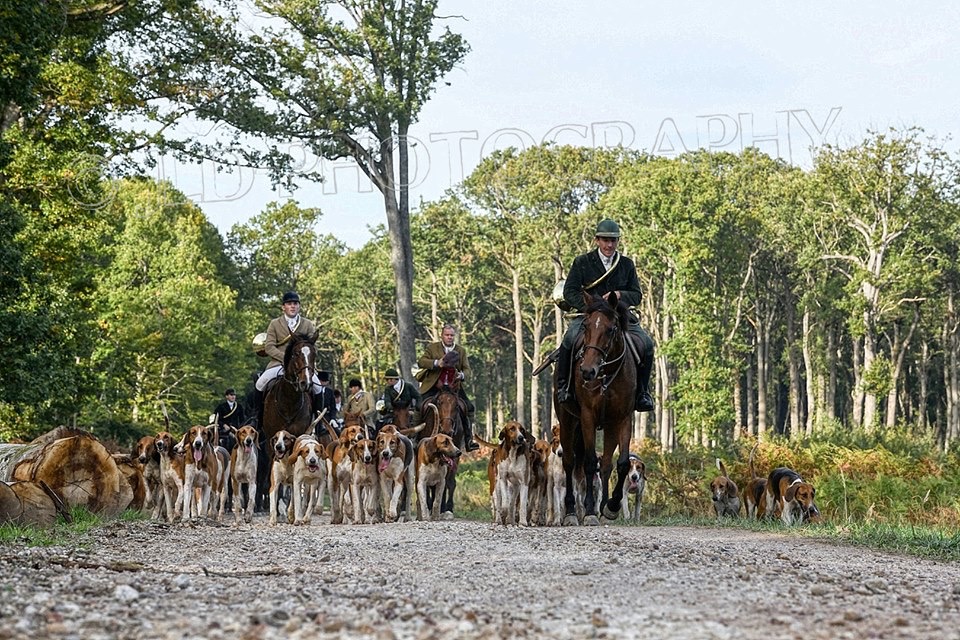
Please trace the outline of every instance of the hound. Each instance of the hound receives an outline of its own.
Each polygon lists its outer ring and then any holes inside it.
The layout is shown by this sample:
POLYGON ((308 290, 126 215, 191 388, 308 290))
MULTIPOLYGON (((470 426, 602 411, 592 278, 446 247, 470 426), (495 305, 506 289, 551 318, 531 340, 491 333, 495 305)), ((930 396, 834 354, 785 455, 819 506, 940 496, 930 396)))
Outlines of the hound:
MULTIPOLYGON (((185 457, 185 464, 183 498, 183 515, 189 519, 206 515, 212 494, 216 489, 218 498, 222 490, 224 471, 221 461, 212 443, 212 431, 209 426, 195 425, 188 431, 183 440, 184 448, 190 452, 185 457), (195 496, 199 491, 200 497, 195 496)), ((225 502, 222 498, 219 502, 219 512, 218 519, 222 519, 225 502)))
POLYGON ((510 421, 500 431, 499 438, 496 488, 494 494, 495 522, 505 525, 517 524, 517 503, 519 499, 519 526, 528 526, 528 504, 531 467, 527 455, 528 446, 527 437, 521 424, 516 421, 510 421))
POLYGON ((408 519, 411 513, 410 502, 414 486, 413 445, 409 438, 398 433, 396 429, 389 431, 385 426, 378 435, 376 441, 376 451, 379 462, 377 467, 380 483, 380 492, 386 522, 396 522, 402 512, 408 519), (404 497, 403 510, 399 510, 400 497, 404 497))
POLYGON ((639 522, 642 508, 642 501, 647 479, 645 464, 638 454, 631 452, 628 457, 628 468, 621 505, 621 512, 626 521, 639 522), (629 508, 629 495, 635 495, 633 510, 629 508))
POLYGON ((551 526, 561 526, 564 513, 564 499, 566 491, 565 485, 566 481, 562 458, 562 449, 558 430, 555 430, 550 442, 550 452, 547 457, 546 470, 547 485, 546 490, 546 525, 551 526))
MULTIPOLYGON (((270 500, 270 516, 269 523, 276 526, 278 518, 278 504, 280 492, 285 485, 292 492, 294 459, 293 454, 295 439, 288 431, 280 430, 270 439, 270 447, 273 457, 273 462, 271 467, 270 500)), ((287 504, 287 522, 292 524, 294 520, 294 505, 291 497, 287 504)))
POLYGON ((550 441, 535 439, 529 448, 527 455, 530 472, 529 477, 528 504, 529 510, 528 519, 529 525, 545 525, 547 476, 546 471, 546 466, 551 450, 550 441))
POLYGON ((255 498, 258 489, 257 484, 257 469, 259 450, 259 435, 254 427, 247 425, 240 428, 237 432, 237 445, 233 450, 231 455, 233 506, 236 522, 240 523, 242 518, 248 523, 252 522, 255 498), (247 498, 245 508, 243 504, 241 486, 247 484, 247 498))
POLYGON ((418 500, 418 520, 422 520, 426 513, 431 520, 439 519, 440 499, 448 471, 453 468, 454 460, 460 457, 461 453, 450 436, 445 434, 437 434, 421 440, 418 445, 416 460, 416 477, 418 500), (428 515, 427 502, 427 494, 428 488, 434 488, 435 496, 432 509, 428 515))
POLYGON ((765 495, 766 509, 767 513, 775 513, 779 511, 782 520, 787 527, 795 522, 800 523, 806 520, 813 522, 820 522, 820 513, 815 504, 815 489, 813 485, 804 481, 796 471, 783 467, 772 470, 768 477, 765 495))
POLYGON ((762 477, 758 477, 755 471, 754 464, 754 455, 760 443, 756 443, 752 449, 749 458, 749 465, 751 477, 741 493, 744 507, 747 517, 758 520, 764 517, 766 513, 766 509, 765 492, 767 483, 767 479, 762 477))
POLYGON ((352 483, 352 460, 350 456, 350 451, 354 443, 362 437, 363 429, 362 425, 348 425, 343 428, 337 440, 327 445, 328 474, 327 483, 330 491, 331 509, 331 524, 339 524, 343 523, 345 512, 351 522, 354 516, 354 511, 350 496, 350 487, 352 483))
POLYGON ((375 441, 367 438, 363 438, 353 444, 350 454, 352 464, 351 475, 351 500, 353 507, 353 524, 372 523, 378 522, 379 482, 377 473, 378 461, 375 441))
POLYGON ((729 477, 722 461, 717 457, 716 465, 721 474, 713 479, 710 484, 710 489, 713 506, 718 519, 725 516, 738 517, 741 504, 738 487, 729 477))
POLYGON ((152 519, 159 519, 164 506, 164 496, 162 488, 160 469, 161 456, 156 449, 156 436, 144 436, 138 440, 133 456, 140 465, 145 484, 146 490, 144 505, 145 510, 153 506, 152 519))
POLYGON ((173 522, 182 516, 182 505, 184 489, 185 462, 183 455, 177 452, 173 437, 168 431, 160 431, 155 438, 155 447, 160 457, 160 476, 163 495, 163 504, 165 508, 168 522, 173 522))
POLYGON ((322 502, 327 476, 326 461, 324 457, 326 453, 319 441, 312 434, 303 434, 296 439, 292 455, 295 459, 292 484, 294 509, 294 525, 309 524, 318 498, 322 502))

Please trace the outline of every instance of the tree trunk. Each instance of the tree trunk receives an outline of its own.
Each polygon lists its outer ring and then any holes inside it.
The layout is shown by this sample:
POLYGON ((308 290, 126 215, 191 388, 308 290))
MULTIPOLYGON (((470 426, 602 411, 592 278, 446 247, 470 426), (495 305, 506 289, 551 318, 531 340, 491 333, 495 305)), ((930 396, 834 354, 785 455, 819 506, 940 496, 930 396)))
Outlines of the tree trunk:
POLYGON ((801 433, 800 396, 800 378, 795 345, 796 341, 795 305, 788 299, 785 304, 786 310, 785 347, 787 356, 788 380, 789 439, 799 439, 801 433))
POLYGON ((929 393, 928 386, 928 373, 930 365, 930 346, 928 340, 923 340, 920 351, 920 359, 918 375, 919 381, 919 395, 917 411, 917 424, 922 432, 926 432, 929 428, 929 424, 927 412, 927 398, 929 393))
POLYGON ((524 370, 523 335, 522 309, 519 276, 519 269, 512 268, 512 285, 511 289, 514 315, 515 351, 516 410, 515 415, 517 420, 528 425, 533 424, 525 418, 524 370))
POLYGON ((864 404, 863 369, 861 362, 862 360, 862 343, 860 339, 856 337, 852 337, 852 368, 854 375, 854 381, 851 395, 853 407, 852 406, 853 424, 860 428, 863 424, 864 404))
POLYGON ((905 355, 909 348, 912 338, 920 319, 919 310, 915 308, 911 324, 906 334, 901 341, 898 326, 894 327, 894 339, 891 351, 892 370, 891 375, 891 386, 888 392, 886 404, 885 426, 891 428, 896 425, 899 382, 902 376, 905 355))
MULTIPOLYGON (((531 416, 530 429, 532 434, 543 434, 545 429, 544 418, 540 413, 540 397, 539 376, 531 376, 530 385, 530 396, 531 416)), ((532 339, 533 343, 532 362, 538 364, 541 360, 542 347, 541 343, 542 317, 539 311, 535 316, 532 328, 532 339)))
POLYGON ((755 418, 756 412, 754 396, 755 389, 754 380, 754 365, 750 358, 747 357, 745 371, 745 396, 746 406, 745 410, 746 426, 746 435, 750 437, 757 435, 755 418))
POLYGON ((767 355, 766 357, 767 343, 767 334, 765 328, 765 323, 761 321, 757 337, 756 353, 757 371, 757 378, 756 382, 757 392, 757 435, 758 441, 763 442, 765 438, 767 429, 767 355))
POLYGON ((401 375, 405 378, 410 375, 416 360, 415 347, 416 327, 413 310, 413 256, 409 212, 409 169, 407 127, 402 123, 398 129, 399 186, 394 176, 391 139, 382 140, 383 193, 391 247, 391 263, 396 281, 398 336, 401 375))
POLYGON ((812 347, 811 343, 813 330, 810 310, 805 307, 802 320, 802 354, 807 381, 806 390, 806 399, 807 407, 804 434, 809 438, 813 433, 814 420, 822 409, 822 401, 818 404, 817 394, 821 389, 817 383, 822 382, 822 375, 814 370, 815 368, 812 355, 812 347))
POLYGON ((742 436, 743 414, 743 408, 742 395, 743 391, 742 384, 742 376, 738 369, 734 375, 733 394, 733 399, 735 420, 733 430, 733 439, 735 443, 740 440, 742 436))

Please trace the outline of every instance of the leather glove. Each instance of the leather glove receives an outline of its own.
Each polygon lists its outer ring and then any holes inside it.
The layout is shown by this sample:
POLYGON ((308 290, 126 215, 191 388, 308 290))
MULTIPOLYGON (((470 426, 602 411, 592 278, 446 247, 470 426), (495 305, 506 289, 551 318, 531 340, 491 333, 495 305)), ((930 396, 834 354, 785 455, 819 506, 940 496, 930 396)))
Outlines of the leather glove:
POLYGON ((441 362, 442 366, 447 367, 456 367, 459 363, 459 355, 457 351, 450 351, 445 354, 441 362))

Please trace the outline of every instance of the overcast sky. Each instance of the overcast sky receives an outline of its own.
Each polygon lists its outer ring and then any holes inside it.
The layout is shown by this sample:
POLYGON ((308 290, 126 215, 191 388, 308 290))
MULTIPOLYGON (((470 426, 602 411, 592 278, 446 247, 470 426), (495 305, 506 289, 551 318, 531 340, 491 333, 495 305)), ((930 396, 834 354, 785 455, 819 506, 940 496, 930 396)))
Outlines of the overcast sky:
MULTIPOLYGON (((802 166, 810 166, 810 149, 824 142, 848 144, 861 140, 868 130, 918 125, 937 137, 953 136, 960 127, 960 4, 946 2, 802 3, 772 2, 750 3, 547 0, 441 0, 438 14, 456 16, 446 22, 472 46, 464 62, 441 83, 413 130, 417 168, 411 202, 436 199, 470 172, 484 155, 497 148, 530 146, 547 140, 592 146, 625 146, 667 156, 697 148, 737 151, 748 145, 802 166)), ((250 171, 218 175, 213 164, 194 167, 165 162, 158 171, 196 201, 222 233, 262 211, 266 203, 292 198, 325 212, 318 228, 357 248, 369 239, 368 227, 385 223, 382 198, 348 161, 320 162, 327 183, 303 186, 293 194, 271 191, 267 176, 250 171)))

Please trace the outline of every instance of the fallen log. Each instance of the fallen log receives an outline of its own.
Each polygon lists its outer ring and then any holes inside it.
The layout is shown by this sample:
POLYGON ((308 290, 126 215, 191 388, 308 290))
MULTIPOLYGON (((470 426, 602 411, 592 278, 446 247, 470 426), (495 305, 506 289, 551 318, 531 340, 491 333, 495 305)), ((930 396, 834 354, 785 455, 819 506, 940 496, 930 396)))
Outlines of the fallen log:
POLYGON ((13 523, 19 525, 29 525, 41 527, 49 527, 56 523, 58 515, 68 521, 72 519, 64 504, 60 500, 58 496, 43 482, 24 481, 10 483, 0 482, 0 523, 13 523))
POLYGON ((43 482, 62 500, 68 510, 79 506, 104 517, 115 517, 137 501, 137 483, 143 483, 142 473, 128 465, 118 463, 100 442, 90 434, 79 430, 59 428, 27 445, 0 445, 0 480, 43 482), (66 436, 53 439, 55 435, 66 436))

